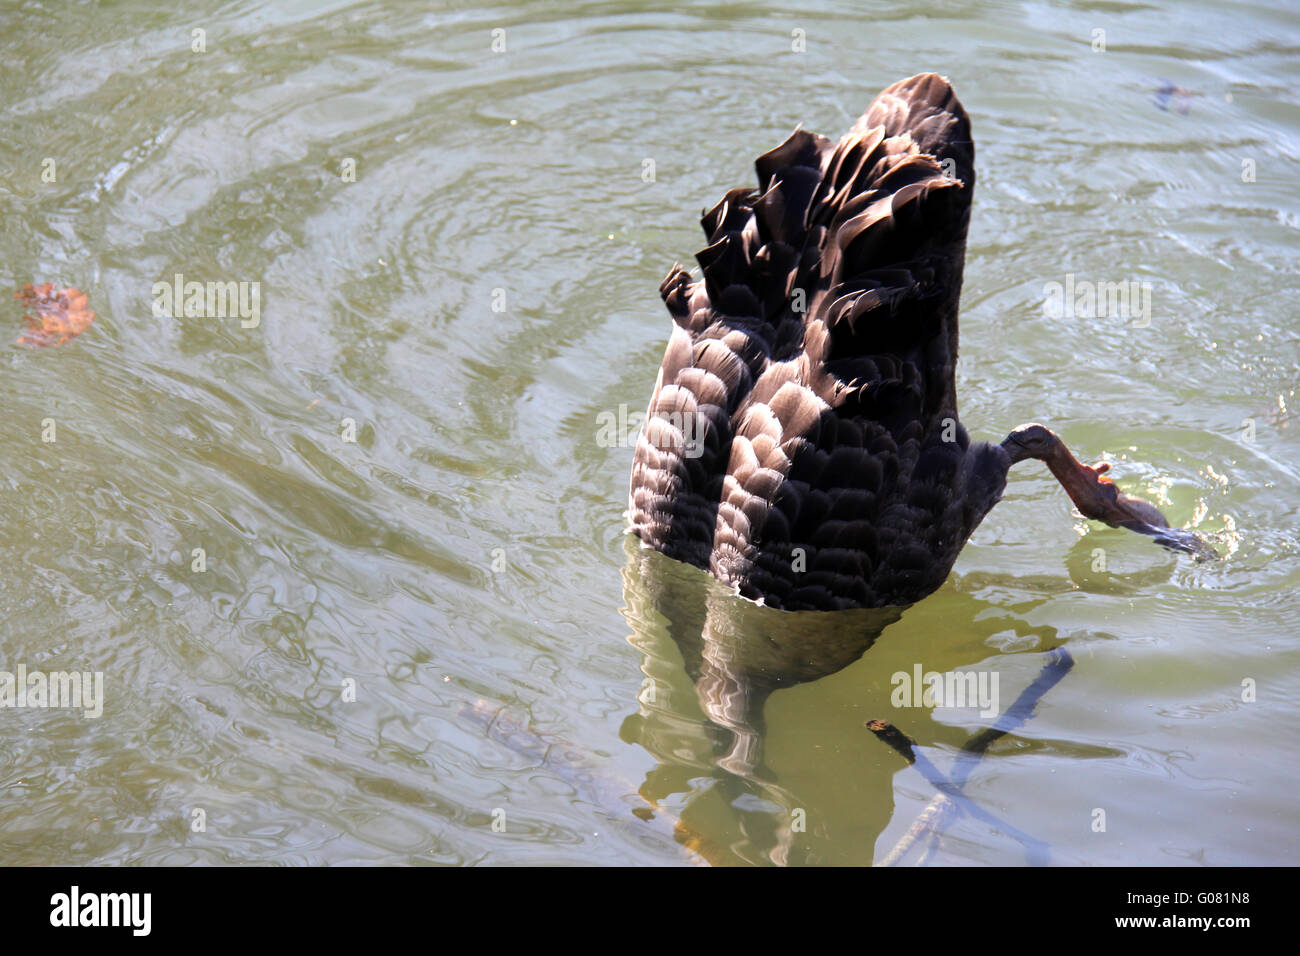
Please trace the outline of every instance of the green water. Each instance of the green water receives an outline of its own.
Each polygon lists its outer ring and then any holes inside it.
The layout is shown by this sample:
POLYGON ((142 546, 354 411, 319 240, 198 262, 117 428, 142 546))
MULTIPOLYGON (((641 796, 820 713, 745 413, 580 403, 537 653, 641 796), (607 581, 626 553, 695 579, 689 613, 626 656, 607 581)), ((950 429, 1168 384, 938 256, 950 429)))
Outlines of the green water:
MULTIPOLYGON (((862 725, 891 719, 943 773, 989 718, 972 708, 894 708, 895 672, 971 670, 999 676, 1002 710, 1037 676, 1053 648, 1067 648, 1077 664, 973 769, 963 791, 975 805, 1049 847, 1051 864, 1253 864, 1298 862, 1300 574, 1300 298, 1300 18, 1283 3, 818 3, 812 5, 578 4, 237 3, 163 13, 144 3, 0 6, 0 282, 6 343, 20 335, 22 307, 7 296, 31 281, 85 289, 97 320, 62 348, 2 347, 0 670, 102 672, 103 714, 35 707, 0 709, 0 862, 9 864, 450 863, 880 863, 935 796, 935 788, 862 725), (963 299, 959 407, 972 436, 996 440, 1024 420, 1048 423, 1085 459, 1109 458, 1118 483, 1209 538, 1226 559, 1205 565, 1079 518, 1045 469, 1023 464, 940 591, 891 622, 797 620, 720 594, 697 572, 639 553, 622 535, 632 439, 611 441, 601 422, 644 410, 670 328, 657 283, 703 242, 695 220, 798 124, 838 137, 881 87, 924 69, 949 75, 974 121, 978 176, 963 299), (769 697, 760 772, 729 762, 684 664, 691 625, 840 668, 769 697), (259 283, 259 321, 155 314, 153 288, 180 273, 189 281, 259 283), (1150 322, 1051 313, 1044 290, 1067 277, 1149 289, 1150 322)), ((927 849, 930 864, 1024 864, 1023 843, 970 814, 948 823, 927 849)))

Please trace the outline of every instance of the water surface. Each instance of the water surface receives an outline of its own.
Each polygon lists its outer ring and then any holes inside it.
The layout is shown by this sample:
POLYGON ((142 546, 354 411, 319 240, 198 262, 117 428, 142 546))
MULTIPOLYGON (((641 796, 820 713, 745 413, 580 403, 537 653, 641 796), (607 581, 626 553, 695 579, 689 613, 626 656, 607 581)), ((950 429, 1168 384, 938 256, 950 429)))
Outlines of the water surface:
MULTIPOLYGON (((936 792, 863 724, 889 718, 943 771, 992 719, 971 708, 893 708, 892 674, 966 669, 998 674, 1004 709, 1061 647, 1077 662, 1023 726, 991 747, 964 784, 970 801, 1049 847, 1051 864, 1294 864, 1300 689, 1300 461, 1297 241, 1300 237, 1300 17, 1280 4, 1130 3, 660 4, 245 2, 161 11, 137 2, 0 9, 0 292, 43 280, 87 290, 99 318, 65 347, 2 349, 0 669, 103 672, 103 716, 40 708, 0 710, 0 861, 11 864, 450 863, 881 863, 936 792), (670 328, 657 283, 703 244, 695 219, 798 124, 838 137, 884 85, 925 69, 948 74, 974 121, 979 175, 966 271, 957 393, 971 435, 996 441, 1021 421, 1046 422, 1087 459, 1109 458, 1117 482, 1213 540, 1225 560, 1203 565, 1080 518, 1045 469, 1023 465, 939 592, 893 619, 812 625, 720 595, 702 574, 639 552, 622 535, 632 428, 604 429, 644 410, 670 328), (767 634, 776 648, 803 641, 840 670, 770 694, 760 773, 726 760, 729 745, 705 719, 682 638, 709 608, 720 634, 767 634), (190 280, 260 283, 260 320, 154 315, 152 287, 180 273, 190 280), (1045 310, 1048 287, 1067 278, 1148 288, 1150 324, 1045 310)), ((927 850, 930 864, 1028 862, 1024 844, 969 814, 949 825, 927 850)))

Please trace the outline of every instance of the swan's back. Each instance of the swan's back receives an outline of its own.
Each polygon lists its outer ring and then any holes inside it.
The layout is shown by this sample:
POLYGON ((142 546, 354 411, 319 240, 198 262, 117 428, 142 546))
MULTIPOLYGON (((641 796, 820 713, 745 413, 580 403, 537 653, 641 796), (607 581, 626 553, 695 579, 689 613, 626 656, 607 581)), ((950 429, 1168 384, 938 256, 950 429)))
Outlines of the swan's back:
POLYGON ((972 445, 957 420, 954 375, 958 336, 957 313, 974 175, 970 121, 945 78, 925 73, 887 88, 839 143, 801 130, 757 161, 759 190, 734 189, 701 220, 710 243, 698 256, 702 282, 676 265, 660 290, 675 323, 634 459, 629 513, 633 530, 647 546, 712 572, 747 596, 790 610, 909 604, 940 586, 970 532, 1001 494, 1007 458, 996 446, 972 445))

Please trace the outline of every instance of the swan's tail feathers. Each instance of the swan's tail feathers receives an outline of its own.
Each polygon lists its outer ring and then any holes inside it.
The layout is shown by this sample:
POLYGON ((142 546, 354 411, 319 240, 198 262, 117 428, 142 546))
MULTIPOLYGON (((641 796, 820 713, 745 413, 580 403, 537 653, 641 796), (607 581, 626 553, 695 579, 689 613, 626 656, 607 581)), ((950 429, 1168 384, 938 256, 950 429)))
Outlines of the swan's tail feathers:
POLYGON ((896 83, 878 95, 866 112, 851 129, 850 135, 863 134, 876 127, 883 128, 886 138, 908 134, 921 152, 934 156, 941 163, 950 158, 953 162, 950 174, 969 188, 974 184, 974 150, 969 118, 947 79, 934 73, 924 73, 896 83))
POLYGON ((881 93, 835 149, 808 217, 811 227, 825 227, 830 234, 820 267, 821 290, 809 318, 828 329, 821 358, 832 379, 859 401, 870 418, 873 406, 890 405, 888 418, 918 421, 926 432, 956 412, 955 369, 958 345, 958 308, 974 179, 974 150, 969 119, 947 80, 935 74, 922 74, 895 84, 881 93))
POLYGON ((969 119, 946 78, 924 73, 886 88, 839 143, 801 129, 756 161, 759 189, 733 189, 701 219, 709 245, 697 255, 704 281, 695 282, 677 266, 660 289, 676 323, 695 336, 722 337, 732 330, 744 331, 746 362, 781 361, 806 351, 813 367, 828 372, 817 389, 828 402, 849 388, 903 388, 910 396, 896 411, 928 424, 956 412, 954 377, 958 335, 957 311, 974 179, 974 150, 969 119))

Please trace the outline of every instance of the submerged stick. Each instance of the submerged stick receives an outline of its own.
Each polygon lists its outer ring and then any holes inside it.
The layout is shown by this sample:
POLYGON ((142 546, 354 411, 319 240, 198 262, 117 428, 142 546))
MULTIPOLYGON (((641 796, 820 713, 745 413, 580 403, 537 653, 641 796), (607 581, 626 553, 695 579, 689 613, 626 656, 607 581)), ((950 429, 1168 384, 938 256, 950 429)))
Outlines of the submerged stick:
POLYGON ((887 721, 873 720, 866 725, 875 735, 906 757, 910 754, 910 762, 939 793, 931 802, 886 859, 896 861, 913 843, 933 827, 946 823, 951 817, 965 814, 1007 834, 1024 845, 1032 862, 1046 862, 1047 846, 1043 842, 995 816, 974 803, 925 756, 915 751, 915 743, 905 736, 887 721))
POLYGON ((997 740, 1022 726, 1030 719, 1037 704, 1073 667, 1075 662, 1068 650, 1062 647, 1048 652, 1048 659, 1037 677, 1023 691, 992 727, 980 732, 963 747, 953 774, 954 783, 959 787, 964 786, 971 772, 982 758, 986 750, 997 740))
POLYGON ((1046 865, 1050 849, 1046 843, 1025 833, 985 811, 967 797, 962 790, 971 773, 992 743, 1021 726, 1031 717, 1037 702, 1073 668, 1074 660, 1066 648, 1058 648, 1048 653, 1048 660, 1037 677, 1017 698, 992 727, 977 734, 963 747, 951 778, 945 776, 928 758, 916 751, 916 744, 887 720, 871 720, 866 725, 876 737, 900 754, 939 792, 879 865, 888 866, 897 864, 915 842, 928 835, 932 837, 931 848, 950 822, 966 814, 1008 834, 1024 845, 1029 862, 1033 865, 1046 865))

